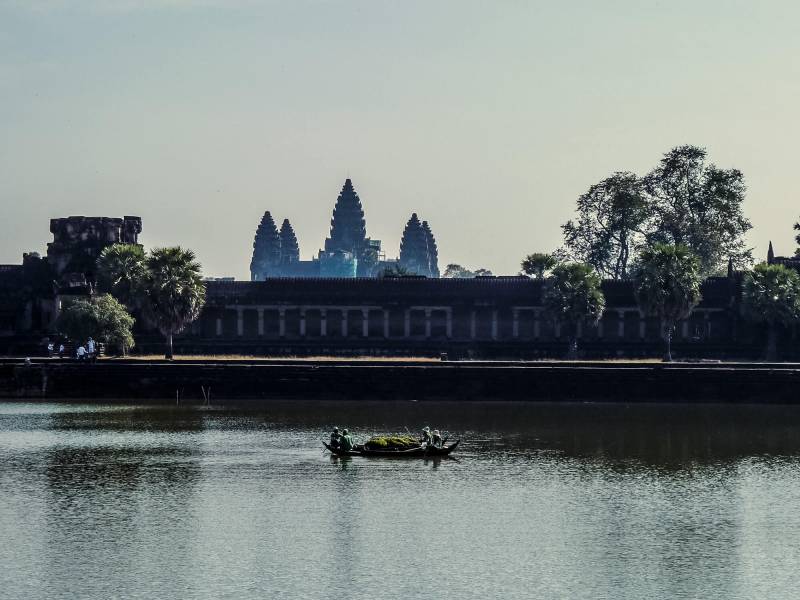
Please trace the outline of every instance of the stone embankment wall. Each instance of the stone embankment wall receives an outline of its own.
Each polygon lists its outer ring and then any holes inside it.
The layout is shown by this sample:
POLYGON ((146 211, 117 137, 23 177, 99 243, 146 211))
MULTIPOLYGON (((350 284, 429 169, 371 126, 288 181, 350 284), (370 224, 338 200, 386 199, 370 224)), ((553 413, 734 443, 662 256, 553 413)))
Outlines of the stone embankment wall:
POLYGON ((51 400, 136 400, 202 403, 210 396, 212 404, 230 400, 308 399, 447 400, 513 400, 532 401, 800 403, 800 369, 798 365, 726 364, 538 363, 355 361, 289 361, 185 362, 101 361, 95 364, 38 360, 29 365, 13 360, 0 361, 0 397, 51 400))

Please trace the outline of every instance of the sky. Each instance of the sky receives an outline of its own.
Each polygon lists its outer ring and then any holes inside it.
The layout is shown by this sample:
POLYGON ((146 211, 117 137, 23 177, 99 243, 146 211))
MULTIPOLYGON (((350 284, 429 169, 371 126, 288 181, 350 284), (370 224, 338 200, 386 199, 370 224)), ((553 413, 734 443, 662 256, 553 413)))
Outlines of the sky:
POLYGON ((450 262, 514 275, 524 254, 558 248, 562 224, 572 216, 577 196, 614 171, 649 172, 668 149, 685 143, 706 147, 711 163, 743 170, 749 190, 744 208, 754 227, 747 239, 761 260, 771 239, 779 255, 794 251, 792 223, 800 217, 796 179, 800 133, 800 4, 792 0, 607 0, 599 1, 343 0, 0 0, 0 263, 20 263, 22 251, 46 251, 50 218, 70 215, 143 217, 142 243, 148 247, 179 244, 195 250, 207 275, 247 279, 254 233, 264 211, 294 224, 303 260, 314 256, 328 234, 332 209, 345 178, 351 177, 365 209, 368 235, 382 241, 388 258, 397 256, 403 227, 413 211, 429 222, 438 241, 441 267, 450 262))

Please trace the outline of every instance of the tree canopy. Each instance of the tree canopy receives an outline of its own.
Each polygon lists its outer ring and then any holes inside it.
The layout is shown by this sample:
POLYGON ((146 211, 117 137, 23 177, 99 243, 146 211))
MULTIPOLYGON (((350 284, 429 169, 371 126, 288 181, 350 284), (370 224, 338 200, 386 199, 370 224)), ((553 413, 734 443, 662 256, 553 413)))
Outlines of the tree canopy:
POLYGON ((659 243, 686 246, 699 260, 701 273, 706 276, 721 272, 730 258, 736 268, 748 267, 752 262, 752 251, 746 246, 744 236, 751 226, 742 209, 746 188, 741 170, 723 169, 707 163, 707 150, 696 146, 686 145, 670 149, 654 169, 641 179, 629 172, 618 172, 592 186, 577 199, 575 219, 562 226, 564 237, 563 253, 570 259, 591 264, 600 274, 613 279, 624 279, 630 274, 631 258, 639 248, 659 243))
POLYGON ((167 342, 166 358, 171 359, 173 355, 173 337, 198 317, 205 302, 205 285, 202 280, 200 264, 196 261, 194 253, 190 250, 179 247, 155 248, 147 256, 145 260, 146 273, 144 283, 146 313, 166 338, 167 342))
POLYGON ((736 267, 748 266, 752 261, 751 250, 746 247, 744 236, 752 226, 741 210, 746 190, 743 174, 737 169, 721 169, 712 164, 706 165, 707 152, 703 148, 687 145, 672 149, 664 155, 659 165, 644 178, 644 185, 648 195, 652 221, 647 236, 648 243, 684 244, 699 259, 702 273, 708 275, 721 270, 730 258, 736 267))
POLYGON ((638 304, 644 314, 660 318, 664 326, 663 335, 666 345, 665 359, 671 362, 671 343, 673 331, 677 322, 689 316, 701 299, 700 288, 701 277, 699 261, 686 246, 680 245, 655 244, 653 247, 644 249, 639 257, 634 274, 634 290, 638 304))
POLYGON ((774 360, 777 355, 777 325, 788 326, 796 322, 800 316, 800 277, 797 272, 783 265, 769 265, 761 263, 745 275, 742 300, 744 315, 753 322, 766 324, 768 329, 766 356, 767 360, 774 360))
POLYGON ((556 322, 568 328, 570 340, 569 353, 572 358, 577 353, 577 327, 579 323, 596 323, 601 317, 605 308, 605 300, 601 287, 601 278, 590 265, 579 263, 561 263, 554 268, 544 287, 543 296, 543 306, 545 313, 556 322))
POLYGON ((114 244, 104 249, 98 259, 97 264, 98 283, 101 291, 111 293, 131 310, 135 310, 141 301, 143 291, 142 287, 145 277, 145 254, 142 246, 135 244, 114 244))
POLYGON ((627 172, 618 172, 594 185, 577 199, 577 217, 562 226, 566 249, 571 259, 592 265, 600 274, 615 280, 626 278, 629 260, 642 241, 648 216, 648 205, 642 189, 642 184, 635 174, 627 172))
POLYGON ((473 278, 477 276, 491 276, 492 272, 487 269, 480 268, 474 271, 468 269, 458 264, 452 263, 447 265, 443 274, 442 273, 442 278, 473 278))
POLYGON ((558 262, 556 258, 550 254, 544 253, 534 253, 526 256, 521 263, 521 268, 523 273, 537 280, 543 280, 548 273, 558 262))
POLYGON ((131 330, 135 321, 122 304, 109 294, 104 294, 96 298, 89 300, 76 300, 68 304, 61 313, 55 327, 64 335, 76 342, 82 343, 90 337, 116 347, 124 354, 135 345, 131 330))

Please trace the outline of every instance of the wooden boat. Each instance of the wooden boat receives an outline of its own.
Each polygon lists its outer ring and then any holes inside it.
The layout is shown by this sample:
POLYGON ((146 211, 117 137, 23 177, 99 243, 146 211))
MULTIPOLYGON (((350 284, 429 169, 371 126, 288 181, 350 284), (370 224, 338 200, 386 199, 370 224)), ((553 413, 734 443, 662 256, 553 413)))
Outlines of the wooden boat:
POLYGON ((348 451, 339 449, 334 449, 327 443, 323 441, 324 447, 336 456, 359 456, 376 457, 399 458, 447 456, 456 449, 460 442, 460 439, 453 443, 442 447, 426 446, 420 446, 402 450, 377 450, 364 448, 364 445, 357 445, 353 449, 348 451))

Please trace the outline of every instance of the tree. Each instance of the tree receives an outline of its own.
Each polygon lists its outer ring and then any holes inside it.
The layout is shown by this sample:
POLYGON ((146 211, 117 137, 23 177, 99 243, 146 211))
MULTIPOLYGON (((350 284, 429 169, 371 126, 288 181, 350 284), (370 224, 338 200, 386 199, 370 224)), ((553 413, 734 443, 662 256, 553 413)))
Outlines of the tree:
POLYGON ((750 221, 744 217, 742 209, 746 189, 742 173, 736 169, 720 169, 713 165, 706 165, 706 149, 687 145, 672 149, 664 155, 659 166, 644 178, 644 186, 649 198, 649 207, 652 219, 648 229, 647 238, 648 244, 661 243, 686 246, 699 259, 702 275, 709 275, 722 270, 730 258, 738 268, 752 264, 752 252, 745 245, 744 235, 752 227, 750 221))
POLYGON ((147 314, 165 337, 167 344, 165 356, 170 361, 173 357, 173 337, 198 317, 205 302, 205 287, 201 275, 201 266, 195 259, 195 254, 190 250, 179 247, 154 248, 145 259, 146 274, 144 287, 145 291, 145 308, 147 314))
POLYGON ((648 216, 647 202, 642 189, 642 184, 635 174, 627 172, 618 172, 594 185, 577 200, 577 218, 566 223, 562 228, 567 253, 571 259, 592 265, 600 274, 615 280, 624 279, 627 274, 629 257, 642 241, 648 216))
MULTIPOLYGON (((800 256, 800 233, 799 233, 795 235, 795 241, 798 245, 798 246, 795 251, 796 255, 800 256)), ((795 222, 792 228, 796 231, 800 231, 800 222, 795 222)))
POLYGON ((55 327, 63 334, 74 341, 81 342, 91 337, 110 345, 116 346, 124 356, 134 345, 134 340, 131 331, 135 321, 122 304, 109 294, 104 294, 94 299, 88 300, 77 300, 67 305, 60 315, 55 327))
POLYGON ((601 287, 601 279, 590 265, 579 263, 563 263, 556 266, 545 283, 543 295, 543 306, 545 313, 555 321, 568 329, 569 343, 568 357, 573 359, 577 357, 577 330, 580 323, 596 323, 601 317, 605 307, 605 300, 601 287))
POLYGON ((546 274, 559 262, 551 254, 541 253, 534 253, 526 256, 521 263, 522 272, 532 277, 537 280, 544 280, 546 274))
POLYGON ((797 272, 783 265, 775 264, 771 265, 759 264, 750 272, 745 275, 742 301, 744 314, 749 320, 759 323, 766 323, 768 330, 768 337, 765 359, 773 362, 777 357, 777 325, 790 326, 800 317, 800 277, 797 272))
POLYGON ((391 264, 385 268, 379 275, 380 278, 393 277, 404 277, 409 276, 414 274, 399 263, 399 262, 391 264))
POLYGON ((102 291, 110 293, 129 308, 132 312, 138 308, 142 298, 142 287, 145 277, 145 254, 142 246, 135 244, 114 244, 104 249, 98 259, 97 264, 98 283, 102 291))
POLYGON ((672 362, 671 344, 673 333, 677 322, 688 317, 701 298, 700 289, 701 276, 699 260, 683 245, 656 244, 652 247, 643 250, 637 263, 634 275, 634 290, 638 304, 643 313, 660 318, 662 325, 662 335, 666 344, 664 361, 672 362))
POLYGON ((492 272, 487 269, 480 268, 474 271, 472 271, 458 264, 451 263, 447 265, 443 274, 442 273, 442 278, 473 278, 477 276, 492 276, 492 272))

